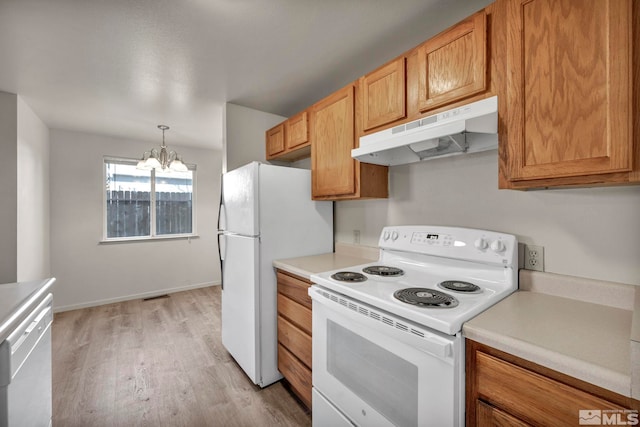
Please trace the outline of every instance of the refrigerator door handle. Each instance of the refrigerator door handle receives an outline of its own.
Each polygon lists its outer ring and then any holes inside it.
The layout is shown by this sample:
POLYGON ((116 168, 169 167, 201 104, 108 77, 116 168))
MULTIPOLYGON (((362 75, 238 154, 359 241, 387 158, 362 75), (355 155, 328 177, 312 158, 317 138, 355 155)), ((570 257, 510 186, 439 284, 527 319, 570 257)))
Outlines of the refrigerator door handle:
POLYGON ((222 243, 221 237, 225 237, 222 233, 218 233, 217 237, 218 243, 218 250, 220 266, 221 278, 221 290, 224 290, 224 281, 223 262, 224 258, 223 257, 223 251, 221 247, 221 241, 222 243))
POLYGON ((222 218, 225 214, 223 192, 224 187, 223 182, 224 175, 221 175, 220 180, 220 197, 218 217, 217 227, 218 231, 223 231, 226 227, 226 218, 222 218))

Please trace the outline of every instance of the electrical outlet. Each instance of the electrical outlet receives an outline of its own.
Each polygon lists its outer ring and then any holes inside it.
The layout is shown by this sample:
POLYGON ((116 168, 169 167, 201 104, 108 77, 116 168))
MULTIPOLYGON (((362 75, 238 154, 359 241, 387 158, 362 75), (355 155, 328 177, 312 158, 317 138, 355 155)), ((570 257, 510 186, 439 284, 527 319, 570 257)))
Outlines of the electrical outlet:
POLYGON ((360 242, 360 230, 353 230, 353 243, 355 244, 359 244, 360 242))
POLYGON ((525 244, 524 251, 524 268, 530 270, 540 271, 544 271, 544 248, 541 246, 531 245, 525 244))

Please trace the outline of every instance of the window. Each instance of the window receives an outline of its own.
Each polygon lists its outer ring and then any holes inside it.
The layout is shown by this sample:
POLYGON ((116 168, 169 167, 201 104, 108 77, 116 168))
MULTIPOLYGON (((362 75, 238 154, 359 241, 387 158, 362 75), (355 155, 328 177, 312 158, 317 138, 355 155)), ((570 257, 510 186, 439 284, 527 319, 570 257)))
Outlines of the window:
POLYGON ((194 191, 196 168, 192 164, 187 172, 172 172, 136 169, 137 160, 108 158, 104 160, 105 196, 104 230, 103 234, 105 240, 176 237, 195 234, 194 223, 194 191))

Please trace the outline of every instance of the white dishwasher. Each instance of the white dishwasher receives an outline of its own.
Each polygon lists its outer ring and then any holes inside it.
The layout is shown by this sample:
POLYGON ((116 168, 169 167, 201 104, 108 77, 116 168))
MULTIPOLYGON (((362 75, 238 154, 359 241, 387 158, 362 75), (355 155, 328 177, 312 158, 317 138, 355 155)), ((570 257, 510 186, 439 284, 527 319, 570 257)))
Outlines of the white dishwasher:
POLYGON ((19 427, 23 426, 38 427, 51 427, 52 409, 52 393, 51 352, 52 294, 49 294, 8 337, 5 341, 0 344, 0 427, 19 427))

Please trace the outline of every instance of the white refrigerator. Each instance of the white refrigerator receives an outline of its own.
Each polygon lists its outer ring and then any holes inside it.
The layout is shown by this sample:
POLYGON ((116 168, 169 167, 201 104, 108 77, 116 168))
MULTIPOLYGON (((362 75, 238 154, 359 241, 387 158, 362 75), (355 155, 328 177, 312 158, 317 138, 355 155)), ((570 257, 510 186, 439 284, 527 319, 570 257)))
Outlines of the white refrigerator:
POLYGON ((255 162, 223 174, 218 225, 218 243, 222 274, 222 343, 251 380, 260 387, 264 387, 282 378, 277 368, 277 291, 275 271, 272 264, 274 259, 295 257, 333 252, 333 203, 311 201, 311 184, 310 170, 269 165, 255 162))

